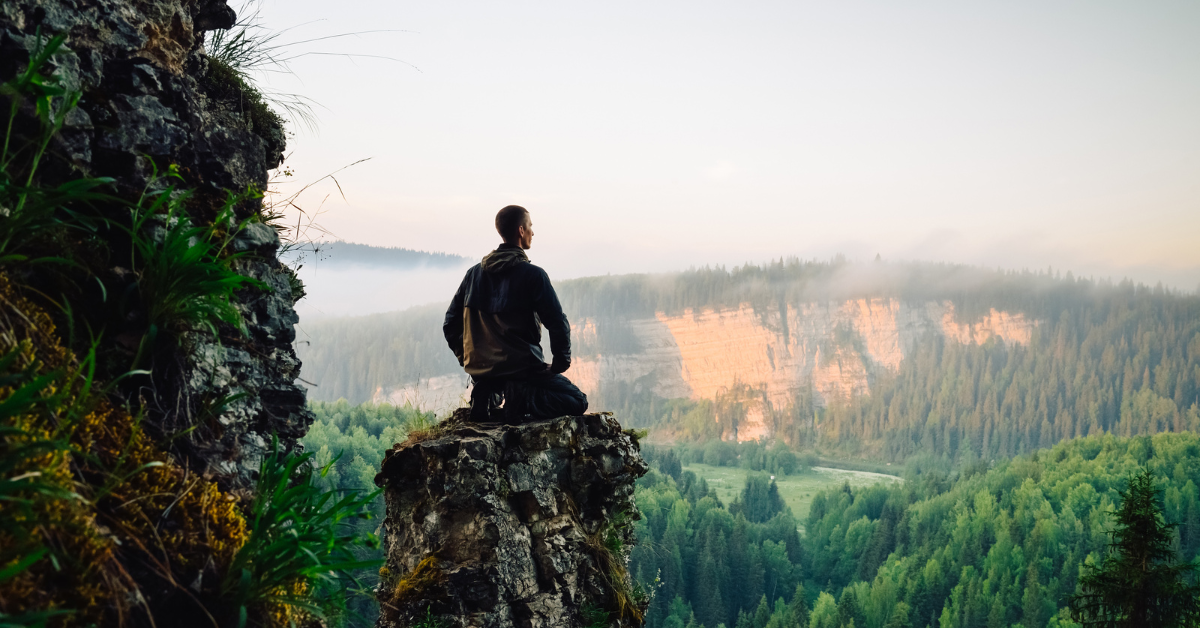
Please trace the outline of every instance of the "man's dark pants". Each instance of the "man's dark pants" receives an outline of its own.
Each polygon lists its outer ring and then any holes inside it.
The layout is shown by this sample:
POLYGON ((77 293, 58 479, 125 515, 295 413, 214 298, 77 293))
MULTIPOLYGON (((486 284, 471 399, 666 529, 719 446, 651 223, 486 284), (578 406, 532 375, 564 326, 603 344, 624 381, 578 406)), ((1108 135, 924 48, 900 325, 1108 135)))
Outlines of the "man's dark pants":
POLYGON ((588 406, 586 395, 563 375, 545 370, 496 378, 472 377, 473 387, 471 397, 471 418, 477 422, 500 421, 511 423, 519 423, 529 418, 536 419, 583 414, 588 406), (501 399, 505 407, 499 407, 501 399))

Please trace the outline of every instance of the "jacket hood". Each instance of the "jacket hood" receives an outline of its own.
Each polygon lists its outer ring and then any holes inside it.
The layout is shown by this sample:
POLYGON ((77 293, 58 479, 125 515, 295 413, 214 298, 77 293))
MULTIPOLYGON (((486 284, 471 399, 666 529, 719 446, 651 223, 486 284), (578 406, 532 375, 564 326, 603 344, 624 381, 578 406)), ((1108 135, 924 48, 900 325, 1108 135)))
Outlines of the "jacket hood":
POLYGON ((529 259, 523 250, 517 246, 504 244, 482 258, 481 265, 482 270, 489 272, 497 272, 509 269, 521 263, 528 263, 529 259))

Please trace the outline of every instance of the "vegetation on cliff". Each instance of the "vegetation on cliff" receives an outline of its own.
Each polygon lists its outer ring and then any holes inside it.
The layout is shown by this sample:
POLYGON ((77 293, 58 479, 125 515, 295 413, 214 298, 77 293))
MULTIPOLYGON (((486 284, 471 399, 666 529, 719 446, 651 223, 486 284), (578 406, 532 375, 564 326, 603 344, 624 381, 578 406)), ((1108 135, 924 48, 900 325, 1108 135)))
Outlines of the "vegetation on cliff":
MULTIPOLYGON (((312 452, 315 462, 324 471, 313 481, 327 492, 354 492, 372 497, 369 506, 372 517, 351 522, 357 534, 365 538, 375 534, 385 514, 383 499, 375 490, 374 481, 385 451, 397 443, 404 442, 411 432, 426 429, 434 422, 433 414, 421 412, 411 407, 399 407, 383 404, 366 404, 353 406, 343 401, 335 403, 310 402, 310 406, 316 419, 302 441, 307 451, 312 452)), ((356 625, 371 623, 378 614, 378 603, 370 592, 380 583, 380 576, 377 568, 355 568, 351 573, 359 582, 353 587, 354 594, 346 602, 348 618, 356 625)), ((357 560, 378 559, 379 551, 360 546, 354 550, 357 560)))
POLYGON ((253 263, 268 267, 273 230, 263 224, 256 191, 187 190, 184 169, 147 158, 146 188, 132 192, 128 181, 93 176, 61 159, 60 132, 76 112, 82 94, 51 70, 69 66, 63 35, 45 39, 37 33, 27 61, 0 91, 9 112, 0 162, 0 494, 6 505, 0 528, 0 623, 7 625, 293 625, 321 617, 336 619, 348 580, 338 575, 366 564, 347 555, 364 537, 344 522, 366 517, 368 497, 326 491, 314 483, 309 458, 272 446, 255 485, 204 456, 201 443, 220 439, 236 422, 229 409, 249 392, 221 396, 211 381, 193 382, 198 353, 215 360, 229 344, 252 349, 264 327, 247 325, 245 303, 277 289, 253 274, 253 263))

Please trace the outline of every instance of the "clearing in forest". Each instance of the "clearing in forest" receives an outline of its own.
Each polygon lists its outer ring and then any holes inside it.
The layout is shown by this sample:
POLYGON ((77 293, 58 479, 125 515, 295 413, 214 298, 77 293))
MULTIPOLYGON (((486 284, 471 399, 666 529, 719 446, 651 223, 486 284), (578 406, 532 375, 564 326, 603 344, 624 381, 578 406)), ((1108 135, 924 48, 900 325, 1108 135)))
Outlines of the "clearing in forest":
MULTIPOLYGON (((781 497, 794 514, 802 530, 807 517, 812 499, 821 490, 836 488, 846 482, 856 487, 881 483, 903 482, 902 478, 878 473, 819 467, 813 467, 809 472, 785 476, 781 475, 775 476, 781 497)), ((727 506, 742 492, 749 470, 736 467, 715 466, 703 464, 691 464, 684 467, 684 471, 690 471, 702 478, 716 491, 719 498, 727 506)))

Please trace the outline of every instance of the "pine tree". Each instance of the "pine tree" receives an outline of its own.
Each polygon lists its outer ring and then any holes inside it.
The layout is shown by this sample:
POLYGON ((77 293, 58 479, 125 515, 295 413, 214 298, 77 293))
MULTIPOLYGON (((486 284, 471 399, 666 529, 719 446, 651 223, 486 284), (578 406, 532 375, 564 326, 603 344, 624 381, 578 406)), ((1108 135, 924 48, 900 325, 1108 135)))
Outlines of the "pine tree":
POLYGON ((1178 563, 1172 545, 1174 524, 1164 523, 1153 476, 1148 470, 1129 478, 1129 487, 1122 495, 1122 504, 1116 515, 1117 523, 1109 549, 1110 555, 1101 568, 1087 565, 1079 583, 1080 592, 1071 598, 1071 615, 1086 628, 1168 628, 1200 626, 1200 588, 1188 582, 1195 566, 1189 563, 1178 563))
POLYGON ((792 618, 799 626, 807 626, 809 618, 809 610, 804 589, 802 584, 798 584, 793 595, 792 600, 789 606, 792 618))
POLYGON ((756 609, 753 620, 754 628, 765 628, 770 619, 771 613, 765 593, 760 600, 758 607, 756 609))
POLYGON ((909 606, 904 602, 898 602, 895 606, 886 624, 885 628, 911 628, 912 624, 909 618, 909 606))
POLYGON ((846 587, 843 591, 837 605, 839 625, 843 627, 853 625, 864 626, 865 622, 859 602, 852 588, 846 587))

